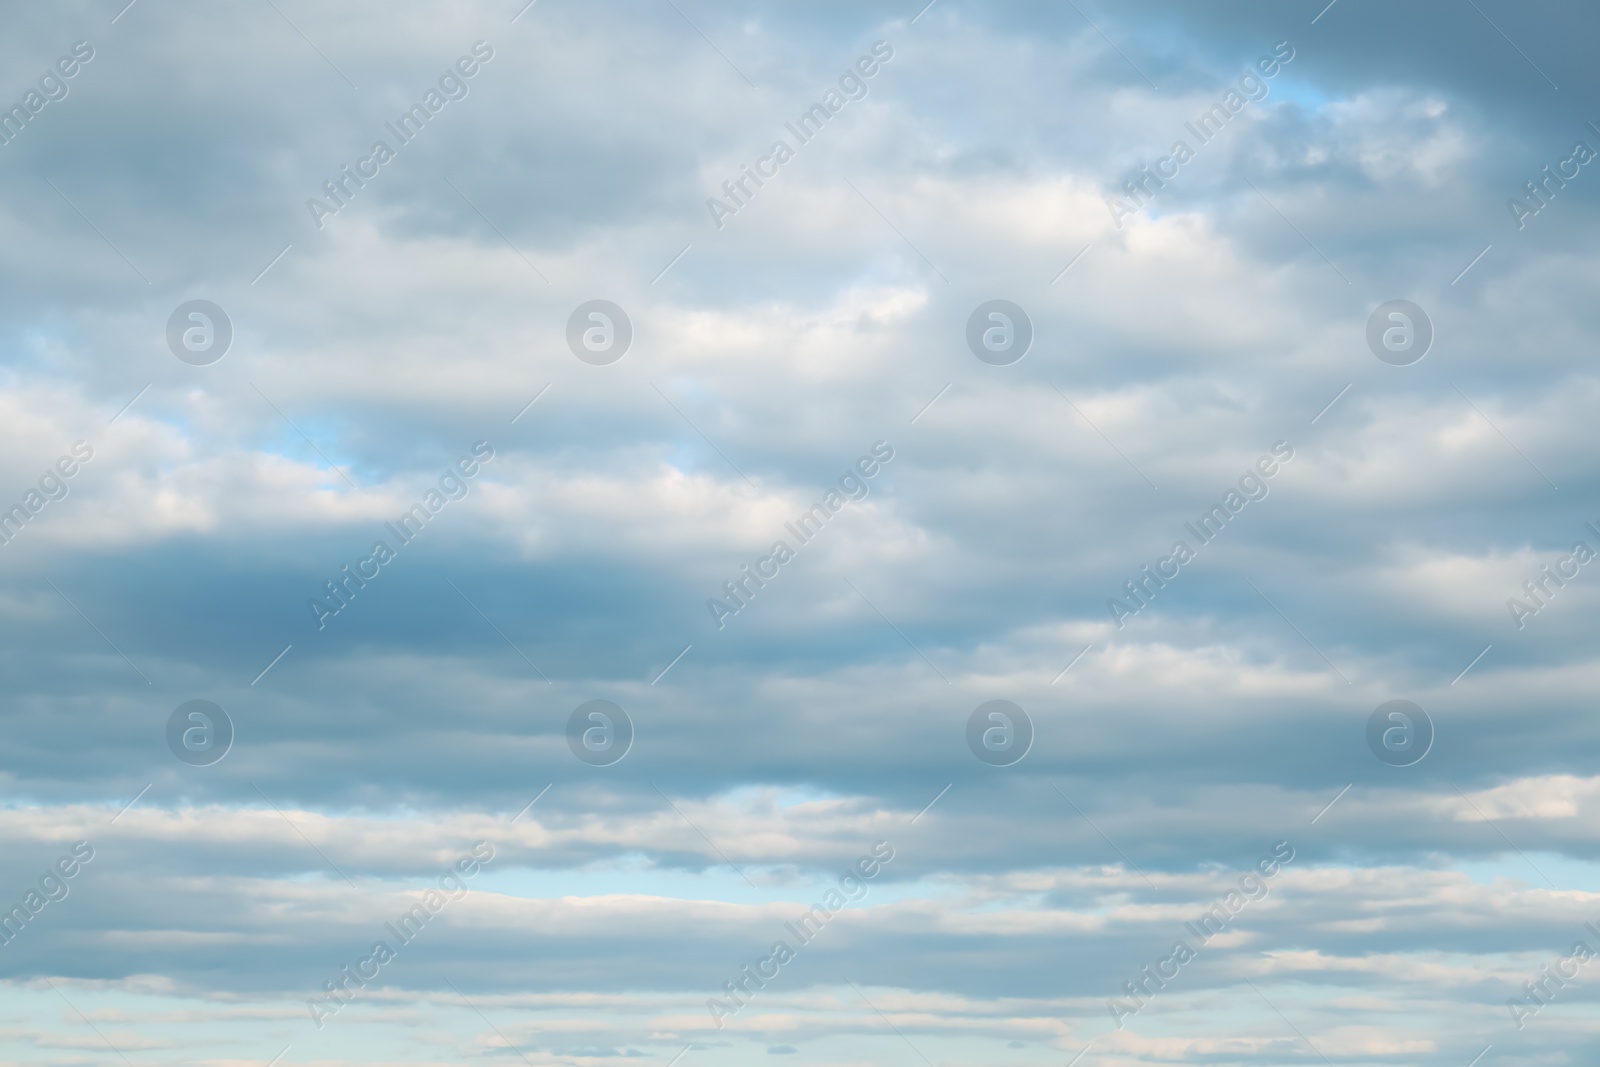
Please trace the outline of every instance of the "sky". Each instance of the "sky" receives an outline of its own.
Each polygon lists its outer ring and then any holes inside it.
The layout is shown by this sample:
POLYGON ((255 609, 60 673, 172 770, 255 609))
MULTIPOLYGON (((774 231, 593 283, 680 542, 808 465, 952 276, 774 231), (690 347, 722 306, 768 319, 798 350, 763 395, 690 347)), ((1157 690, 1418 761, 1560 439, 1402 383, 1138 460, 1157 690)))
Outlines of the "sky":
POLYGON ((66 0, 6 12, 0 61, 0 1065, 457 1065, 1154 1067, 1158 1065, 1570 1065, 1600 1035, 1600 727, 1595 724, 1600 557, 1595 370, 1600 13, 1576 0, 1271 0, 731 4, 700 0, 199 3, 66 0))

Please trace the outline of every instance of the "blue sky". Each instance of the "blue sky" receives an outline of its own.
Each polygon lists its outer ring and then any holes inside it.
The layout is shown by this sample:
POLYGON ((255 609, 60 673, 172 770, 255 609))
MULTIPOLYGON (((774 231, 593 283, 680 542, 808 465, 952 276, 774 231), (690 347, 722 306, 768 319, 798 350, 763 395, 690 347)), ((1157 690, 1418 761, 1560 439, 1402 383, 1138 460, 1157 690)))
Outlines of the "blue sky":
POLYGON ((707 1065, 978 1065, 1565 1064, 1595 1043, 1593 964, 1560 984, 1543 977, 1600 923, 1600 733, 1592 719, 1600 564, 1569 561, 1579 540, 1600 552, 1594 419, 1596 164, 1580 163, 1521 224, 1507 203, 1600 137, 1590 7, 1483 0, 736 5, 687 0, 215 5, 70 1, 6 15, 0 95, 30 116, 0 152, 0 502, 26 516, 1 553, 0 903, 27 916, 0 954, 0 1063, 707 1065), (707 1007, 875 847, 894 855, 735 1015, 707 1007), (1119 1018, 1109 1005, 1282 842, 1294 857, 1140 1008, 1119 1018), (483 842, 494 855, 333 1015, 324 988, 483 842), (1422 707, 1435 735, 1422 761, 1393 767, 1367 746, 1368 717, 1396 698, 1422 707), (994 767, 968 747, 968 717, 994 699, 1022 707, 1034 734, 1024 759, 994 767), (1396 299, 1421 307, 1435 334, 1423 359, 1396 366, 1368 347, 1368 319, 1396 299), (1022 307, 1034 335, 1020 361, 983 361, 966 342, 973 309, 997 299, 1022 307), (198 767, 169 747, 169 718, 194 699, 220 706, 234 731, 225 757, 198 767), (200 366, 168 347, 168 319, 191 300, 216 304, 233 329, 226 353, 200 366), (576 759, 568 719, 593 699, 622 707, 634 736, 620 761, 576 759), (598 299, 623 309, 632 339, 619 360, 580 360, 568 322, 598 299), (1275 53, 1268 90, 1201 146, 1186 128, 1275 53), (875 449, 894 454, 803 544, 791 525, 875 449), (1202 547, 1188 528, 1277 450, 1265 488, 1202 547), (708 204, 783 138, 795 152, 719 226, 708 204), (1129 215, 1109 202, 1182 137, 1195 155, 1129 215), (864 89, 803 144, 786 128, 874 55, 864 89), (1182 540, 1197 550, 1135 614, 1107 605, 1182 540), (707 608, 781 540, 794 551, 735 615, 707 608), (333 215, 306 205, 383 140, 393 151, 333 215), (345 566, 376 568, 324 625, 308 605, 345 566), (24 902, 78 841, 95 851, 49 904, 24 902), (449 478, 421 533, 404 543, 389 527, 449 478), (386 127, 418 103, 431 117, 406 144, 386 127))

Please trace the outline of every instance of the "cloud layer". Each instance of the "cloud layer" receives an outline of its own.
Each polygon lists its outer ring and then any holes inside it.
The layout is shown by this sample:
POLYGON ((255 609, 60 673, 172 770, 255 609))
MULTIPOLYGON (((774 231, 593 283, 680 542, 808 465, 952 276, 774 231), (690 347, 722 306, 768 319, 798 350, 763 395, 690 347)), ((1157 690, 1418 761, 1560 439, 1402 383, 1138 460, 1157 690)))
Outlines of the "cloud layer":
POLYGON ((869 1064, 1469 1063, 1561 1064, 1593 1044, 1592 997, 1575 943, 1600 951, 1600 732, 1592 723, 1600 468, 1592 459, 1595 199, 1576 142, 1600 149, 1590 9, 1578 4, 1171 3, 734 6, 705 3, 183 6, 73 2, 8 15, 0 100, 19 104, 0 150, 0 606, 5 684, 0 906, 1 1063, 498 1063, 869 1064), (1032 342, 1021 360, 980 359, 967 340, 974 308, 1001 299, 1024 309, 1032 342), (1368 320, 1393 299, 1423 308, 1433 339, 1420 361, 1378 359, 1368 320), (232 331, 226 353, 178 354, 189 300, 220 306, 232 331), (603 753, 573 709, 600 698, 623 708, 633 729, 624 759, 603 753), (619 360, 579 351, 592 300, 620 307, 630 339, 619 360), (222 760, 178 751, 219 724, 171 717, 191 699, 222 707, 233 732, 222 760), (1032 732, 1024 759, 979 758, 984 730, 1032 732), (1432 731, 1418 762, 1371 745, 1386 729, 1432 731), (1369 719, 1392 699, 1420 705, 1429 724, 1369 719), (1029 721, 969 720, 991 700, 1013 701, 1029 721), (477 848, 493 856, 451 890, 439 880, 477 848), (94 856, 68 879, 55 864, 81 841, 94 856))

